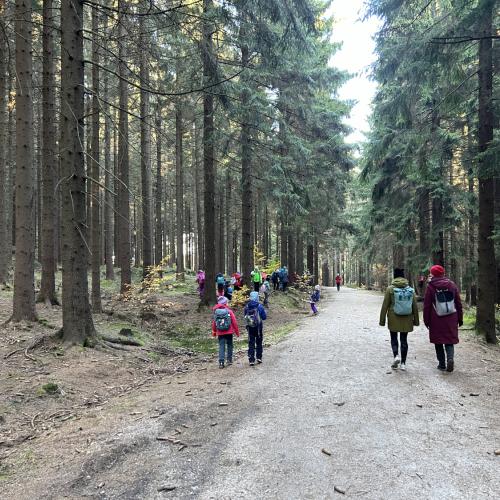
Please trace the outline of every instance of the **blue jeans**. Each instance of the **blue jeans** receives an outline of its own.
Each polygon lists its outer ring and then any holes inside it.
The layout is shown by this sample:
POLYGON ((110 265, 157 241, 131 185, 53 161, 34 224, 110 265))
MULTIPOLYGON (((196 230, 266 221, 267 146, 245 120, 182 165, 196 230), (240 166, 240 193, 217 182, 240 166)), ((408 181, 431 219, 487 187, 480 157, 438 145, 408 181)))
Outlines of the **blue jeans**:
POLYGON ((219 344, 219 362, 223 362, 225 358, 225 347, 227 342, 227 361, 232 360, 233 348, 233 334, 227 334, 218 336, 219 344))
POLYGON ((263 335, 262 330, 254 329, 248 329, 249 341, 249 347, 248 352, 249 362, 255 362, 255 349, 256 351, 256 355, 257 359, 262 359, 263 347, 262 343, 263 341, 263 335))

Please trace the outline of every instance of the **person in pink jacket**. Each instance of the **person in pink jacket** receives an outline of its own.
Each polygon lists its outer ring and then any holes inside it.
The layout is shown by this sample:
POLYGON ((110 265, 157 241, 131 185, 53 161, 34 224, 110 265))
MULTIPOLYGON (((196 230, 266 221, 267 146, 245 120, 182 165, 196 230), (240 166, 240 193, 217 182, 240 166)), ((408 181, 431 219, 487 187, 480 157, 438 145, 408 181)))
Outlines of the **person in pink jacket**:
POLYGON ((429 331, 429 336, 430 342, 435 344, 435 349, 437 357, 439 363, 437 368, 442 371, 452 372, 454 368, 454 345, 459 343, 458 332, 458 327, 463 325, 463 318, 462 305, 460 295, 456 286, 452 281, 444 276, 444 270, 442 266, 436 265, 431 268, 430 272, 432 276, 426 288, 424 302, 423 316, 425 325, 429 331), (437 302, 436 293, 439 291, 447 291, 453 293, 454 305, 456 311, 450 314, 440 316, 436 311, 437 302), (446 351, 447 363, 445 357, 445 350, 446 351))
POLYGON ((212 322, 212 337, 218 337, 219 343, 219 368, 224 368, 225 352, 226 351, 225 347, 227 343, 227 363, 228 365, 232 364, 233 344, 233 334, 236 333, 237 338, 240 335, 236 319, 232 311, 227 307, 228 300, 225 296, 218 297, 218 304, 213 308, 214 314, 214 318, 212 322))

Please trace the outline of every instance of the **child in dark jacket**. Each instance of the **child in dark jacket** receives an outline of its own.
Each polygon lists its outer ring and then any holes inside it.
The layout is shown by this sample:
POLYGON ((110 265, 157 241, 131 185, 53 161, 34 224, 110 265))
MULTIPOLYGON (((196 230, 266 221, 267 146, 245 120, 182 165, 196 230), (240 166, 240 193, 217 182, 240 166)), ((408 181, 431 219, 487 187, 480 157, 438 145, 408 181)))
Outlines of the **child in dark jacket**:
POLYGON ((236 319, 232 311, 227 307, 228 299, 222 296, 218 298, 218 304, 213 308, 214 314, 214 318, 212 322, 212 337, 218 337, 219 343, 219 368, 224 368, 225 352, 225 346, 227 342, 227 363, 228 365, 232 364, 233 342, 233 333, 236 333, 236 336, 239 337, 239 331, 236 319), (218 310, 222 310, 218 314, 218 310))
POLYGON ((313 315, 317 315, 318 311, 316 307, 315 308, 315 303, 319 302, 320 296, 320 286, 316 284, 315 288, 311 294, 311 298, 309 302, 310 302, 311 308, 313 312, 313 315))
POLYGON ((250 367, 255 365, 255 350, 258 363, 262 363, 263 344, 263 322, 267 317, 264 307, 258 303, 259 293, 254 291, 250 295, 250 300, 246 307, 244 312, 245 314, 246 328, 249 335, 249 345, 248 354, 250 367))

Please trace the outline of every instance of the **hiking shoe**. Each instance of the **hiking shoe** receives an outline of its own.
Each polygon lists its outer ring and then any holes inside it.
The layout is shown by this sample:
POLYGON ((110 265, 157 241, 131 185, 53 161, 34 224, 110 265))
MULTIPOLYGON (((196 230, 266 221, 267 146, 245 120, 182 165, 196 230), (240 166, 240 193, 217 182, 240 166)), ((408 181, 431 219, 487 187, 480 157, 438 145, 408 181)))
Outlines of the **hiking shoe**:
POLYGON ((405 363, 401 363, 399 367, 400 370, 405 371, 406 371, 406 367, 405 363))
POLYGON ((262 363, 262 359, 257 359, 257 363, 261 364, 262 363))
POLYGON ((219 364, 219 368, 222 369, 224 368, 224 361, 220 361, 219 364))
POLYGON ((400 363, 400 359, 399 355, 395 357, 394 358, 393 362, 390 368, 397 369, 400 363))
POLYGON ((254 366, 255 364, 255 362, 249 362, 249 366, 254 366))
POLYGON ((437 369, 441 371, 446 371, 446 367, 443 367, 439 365, 437 365, 437 369))
POLYGON ((454 360, 452 359, 448 359, 446 370, 448 372, 453 372, 454 368, 454 360))
POLYGON ((227 361, 227 365, 232 365, 233 363, 232 359, 228 359, 227 361))

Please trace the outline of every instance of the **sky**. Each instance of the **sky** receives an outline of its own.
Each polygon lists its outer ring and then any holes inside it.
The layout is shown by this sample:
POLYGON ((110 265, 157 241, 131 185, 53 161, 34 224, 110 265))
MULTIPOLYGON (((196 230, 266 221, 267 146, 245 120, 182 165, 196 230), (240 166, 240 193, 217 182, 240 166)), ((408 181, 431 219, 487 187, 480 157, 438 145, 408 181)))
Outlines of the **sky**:
POLYGON ((371 39, 377 30, 379 20, 372 18, 365 22, 357 21, 363 6, 363 0, 334 0, 331 8, 326 14, 333 15, 338 23, 334 27, 332 42, 343 42, 342 48, 331 58, 330 65, 357 75, 346 83, 339 91, 339 97, 344 100, 351 99, 358 101, 351 113, 351 117, 344 121, 357 130, 346 138, 347 142, 365 141, 362 131, 369 131, 369 125, 365 117, 371 113, 370 104, 376 90, 376 82, 369 80, 367 67, 376 59, 373 53, 376 43, 371 39))

